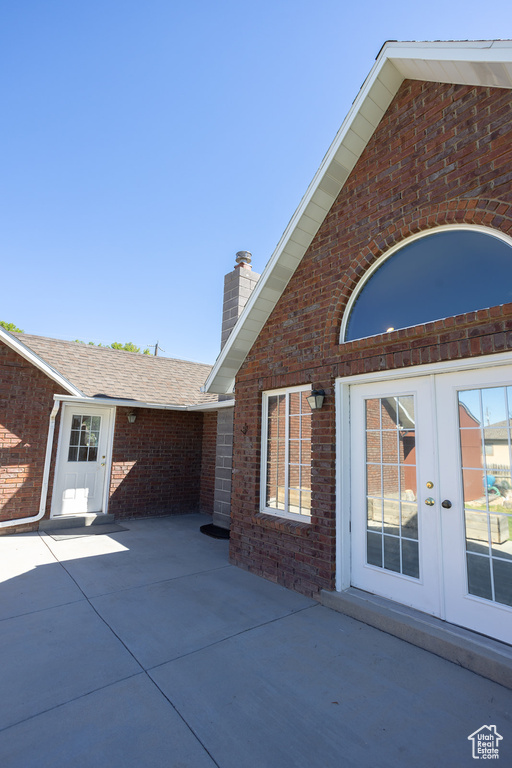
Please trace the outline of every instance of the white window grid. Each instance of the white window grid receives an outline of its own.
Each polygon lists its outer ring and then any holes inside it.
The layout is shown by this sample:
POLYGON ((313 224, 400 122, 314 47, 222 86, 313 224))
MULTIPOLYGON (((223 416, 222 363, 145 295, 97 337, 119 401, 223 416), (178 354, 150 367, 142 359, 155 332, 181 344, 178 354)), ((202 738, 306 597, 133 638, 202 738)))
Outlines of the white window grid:
MULTIPOLYGON (((312 389, 309 385, 263 392, 262 425, 261 452, 261 475, 260 498, 260 511, 274 516, 306 522, 311 522, 311 512, 307 513, 290 511, 290 490, 299 492, 301 501, 303 490, 301 486, 302 480, 302 464, 300 460, 302 456, 302 450, 299 454, 299 463, 294 462, 290 464, 289 458, 290 450, 290 395, 296 392, 308 392, 312 389), (268 434, 268 404, 271 397, 285 395, 285 448, 284 465, 285 469, 284 484, 284 509, 278 509, 267 506, 268 434), (299 466, 299 488, 294 487, 290 488, 289 478, 290 472, 290 466, 299 466)), ((306 415, 311 417, 311 411, 302 413, 302 407, 299 416, 299 437, 292 440, 302 445, 302 417, 306 415)), ((311 499, 311 490, 309 494, 311 499)))

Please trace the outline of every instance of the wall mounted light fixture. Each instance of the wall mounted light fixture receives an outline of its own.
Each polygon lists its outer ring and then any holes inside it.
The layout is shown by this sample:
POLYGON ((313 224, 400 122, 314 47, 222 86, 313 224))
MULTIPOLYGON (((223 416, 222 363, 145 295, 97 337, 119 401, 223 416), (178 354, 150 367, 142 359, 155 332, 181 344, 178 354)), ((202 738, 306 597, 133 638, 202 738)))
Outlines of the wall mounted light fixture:
POLYGON ((127 418, 129 423, 132 424, 136 421, 136 413, 132 411, 133 412, 131 412, 127 414, 127 418))
POLYGON ((311 395, 306 398, 310 406, 311 410, 318 410, 322 408, 324 400, 325 394, 324 390, 312 390, 311 395))

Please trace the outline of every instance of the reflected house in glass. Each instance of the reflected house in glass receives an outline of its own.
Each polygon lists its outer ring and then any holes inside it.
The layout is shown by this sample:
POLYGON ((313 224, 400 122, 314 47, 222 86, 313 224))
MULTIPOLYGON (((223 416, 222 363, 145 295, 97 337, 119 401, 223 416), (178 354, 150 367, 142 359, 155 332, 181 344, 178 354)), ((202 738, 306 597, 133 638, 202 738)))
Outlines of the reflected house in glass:
POLYGON ((512 385, 512 209, 510 198, 512 163, 512 41, 385 43, 275 250, 247 306, 207 380, 207 390, 214 393, 236 392, 235 412, 231 560, 240 566, 347 611, 359 594, 371 593, 510 644, 512 637, 512 493, 509 391, 512 385), (310 507, 304 515, 288 508, 285 454, 292 416, 282 410, 282 442, 277 446, 271 413, 298 389, 325 392, 323 407, 310 416, 310 507), (237 424, 253 425, 251 440, 241 436, 237 424))

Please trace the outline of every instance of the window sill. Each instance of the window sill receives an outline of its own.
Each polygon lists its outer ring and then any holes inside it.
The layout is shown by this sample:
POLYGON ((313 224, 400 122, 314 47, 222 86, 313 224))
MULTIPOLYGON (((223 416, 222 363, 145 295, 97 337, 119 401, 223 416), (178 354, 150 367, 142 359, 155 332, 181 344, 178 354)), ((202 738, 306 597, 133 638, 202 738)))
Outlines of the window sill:
POLYGON ((303 537, 309 537, 311 530, 311 519, 307 520, 298 520, 280 517, 276 515, 269 514, 262 512, 258 512, 253 518, 255 523, 265 528, 279 531, 293 535, 303 537))

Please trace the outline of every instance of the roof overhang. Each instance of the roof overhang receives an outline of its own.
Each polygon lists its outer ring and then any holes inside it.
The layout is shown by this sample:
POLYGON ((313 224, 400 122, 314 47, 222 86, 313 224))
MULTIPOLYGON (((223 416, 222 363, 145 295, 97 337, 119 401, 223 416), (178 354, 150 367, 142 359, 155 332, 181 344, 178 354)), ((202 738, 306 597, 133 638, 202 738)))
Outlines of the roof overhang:
POLYGON ((301 260, 402 83, 406 79, 489 87, 512 88, 512 41, 467 41, 463 42, 430 42, 410 43, 388 42, 384 45, 350 110, 263 272, 206 382, 205 391, 221 394, 233 391, 235 376, 301 260))
POLYGON ((54 400, 67 403, 78 403, 85 405, 116 407, 141 408, 149 409, 179 411, 185 412, 196 411, 215 411, 233 407, 235 403, 234 399, 223 401, 190 405, 183 405, 163 404, 117 398, 99 397, 90 397, 83 395, 77 396, 54 394, 54 400))
POLYGON ((0 340, 44 373, 51 379, 61 386, 65 390, 75 397, 84 397, 83 393, 77 388, 67 379, 14 336, 0 327, 0 340))

